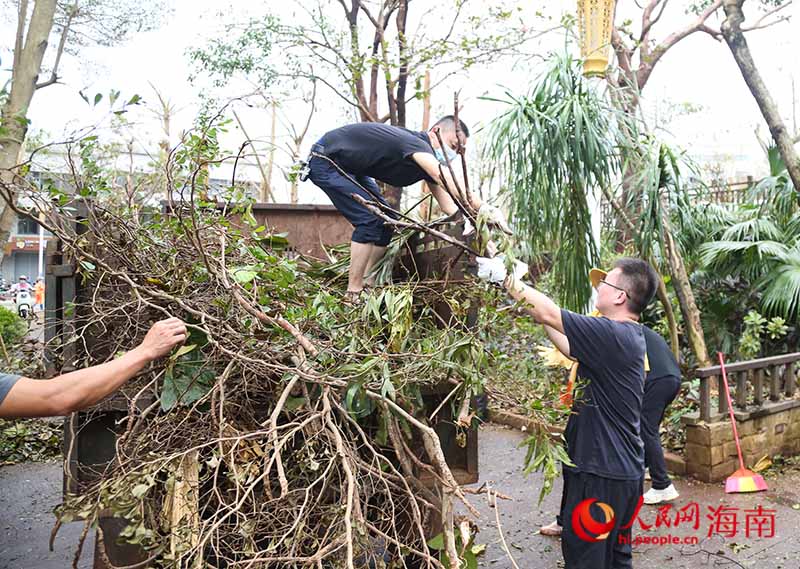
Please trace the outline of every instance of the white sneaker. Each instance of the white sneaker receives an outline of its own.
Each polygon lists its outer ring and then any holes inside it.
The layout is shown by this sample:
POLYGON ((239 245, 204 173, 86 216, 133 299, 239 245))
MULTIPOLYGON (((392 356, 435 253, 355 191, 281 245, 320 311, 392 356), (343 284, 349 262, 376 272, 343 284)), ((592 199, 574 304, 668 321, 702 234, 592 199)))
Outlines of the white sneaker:
POLYGON ((659 504, 663 502, 671 501, 679 497, 679 494, 675 488, 671 483, 670 486, 664 489, 659 490, 654 488, 652 488, 643 495, 644 504, 652 505, 659 504))

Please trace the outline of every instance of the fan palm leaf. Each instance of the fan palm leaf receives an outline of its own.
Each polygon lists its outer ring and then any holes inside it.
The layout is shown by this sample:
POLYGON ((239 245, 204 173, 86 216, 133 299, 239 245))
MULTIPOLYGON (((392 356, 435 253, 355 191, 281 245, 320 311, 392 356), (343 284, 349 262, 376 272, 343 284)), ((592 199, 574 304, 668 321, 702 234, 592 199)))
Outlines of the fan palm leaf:
POLYGON ((768 313, 774 313, 796 322, 800 321, 800 245, 797 245, 780 257, 776 268, 766 275, 759 284, 764 288, 764 294, 762 300, 762 305, 768 313))

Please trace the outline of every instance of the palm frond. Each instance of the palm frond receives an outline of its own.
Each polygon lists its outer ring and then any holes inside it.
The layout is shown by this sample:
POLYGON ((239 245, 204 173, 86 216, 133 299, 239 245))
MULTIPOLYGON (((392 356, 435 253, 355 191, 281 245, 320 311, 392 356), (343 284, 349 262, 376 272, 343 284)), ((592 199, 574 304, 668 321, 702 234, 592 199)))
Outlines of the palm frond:
POLYGON ((775 221, 769 217, 760 216, 756 210, 752 212, 755 216, 744 219, 731 225, 723 232, 721 240, 726 241, 749 241, 753 242, 767 239, 776 240, 780 240, 782 236, 782 232, 775 221))
POLYGON ((539 253, 552 252, 559 299, 568 309, 583 310, 592 292, 586 276, 600 256, 592 237, 591 213, 587 204, 587 193, 608 184, 620 167, 614 141, 614 109, 582 76, 578 61, 567 55, 554 55, 544 73, 538 77, 527 96, 513 96, 508 93, 502 101, 508 107, 489 127, 488 158, 503 164, 504 183, 517 233, 526 250, 539 253))
POLYGON ((790 321, 800 322, 800 247, 796 247, 782 257, 778 266, 763 278, 760 285, 765 287, 762 304, 766 312, 780 315, 790 321))
POLYGON ((727 275, 742 276, 751 280, 756 280, 770 272, 777 262, 790 251, 784 243, 766 240, 753 242, 749 241, 730 241, 722 240, 705 243, 700 247, 699 258, 703 266, 721 275, 727 275))

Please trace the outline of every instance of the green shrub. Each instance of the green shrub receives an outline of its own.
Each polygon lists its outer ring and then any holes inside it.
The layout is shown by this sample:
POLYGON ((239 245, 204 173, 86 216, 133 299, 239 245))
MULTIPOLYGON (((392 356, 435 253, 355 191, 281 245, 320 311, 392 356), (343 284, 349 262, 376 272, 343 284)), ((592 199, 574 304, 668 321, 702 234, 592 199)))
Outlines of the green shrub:
POLYGON ((23 338, 27 332, 27 325, 16 313, 4 307, 0 307, 0 335, 2 335, 3 340, 7 346, 15 344, 23 338))

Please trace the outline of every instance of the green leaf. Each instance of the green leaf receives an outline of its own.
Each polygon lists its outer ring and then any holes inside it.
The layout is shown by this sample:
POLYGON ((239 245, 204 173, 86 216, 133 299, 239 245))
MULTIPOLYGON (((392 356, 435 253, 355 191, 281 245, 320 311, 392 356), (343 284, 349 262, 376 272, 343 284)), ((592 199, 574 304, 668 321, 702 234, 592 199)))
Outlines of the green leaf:
POLYGON ((198 347, 195 343, 190 345, 185 345, 178 349, 172 357, 174 360, 184 355, 189 353, 198 347))
POLYGON ((360 383, 353 383, 348 389, 346 393, 345 406, 353 417, 358 418, 365 417, 372 413, 374 406, 372 400, 367 396, 360 383))
POLYGON ((96 106, 100 103, 103 98, 103 96, 101 93, 97 93, 94 98, 94 106, 96 106))
POLYGON ((168 411, 177 406, 187 406, 197 401, 207 394, 213 386, 217 375, 214 370, 205 367, 205 360, 200 353, 182 355, 168 365, 165 373, 161 396, 161 407, 163 411, 168 411))
POLYGON ((442 533, 435 536, 428 541, 428 547, 435 550, 439 551, 444 549, 444 537, 442 533))
MULTIPOLYGON (((288 233, 276 233, 262 236, 260 240, 263 246, 279 251, 286 249, 289 246, 288 233)), ((265 230, 264 226, 260 226, 254 231, 260 232, 265 230)))
POLYGON ((382 397, 390 399, 394 401, 396 397, 396 391, 394 386, 391 380, 391 373, 390 373, 388 361, 385 361, 383 368, 383 382, 381 388, 381 393, 382 397))
POLYGON ((246 266, 242 267, 234 268, 232 271, 234 278, 239 284, 246 284, 252 282, 258 275, 256 267, 252 266, 246 266))
POLYGON ((463 559, 466 563, 466 569, 478 569, 478 561, 476 555, 469 549, 464 552, 463 559))

